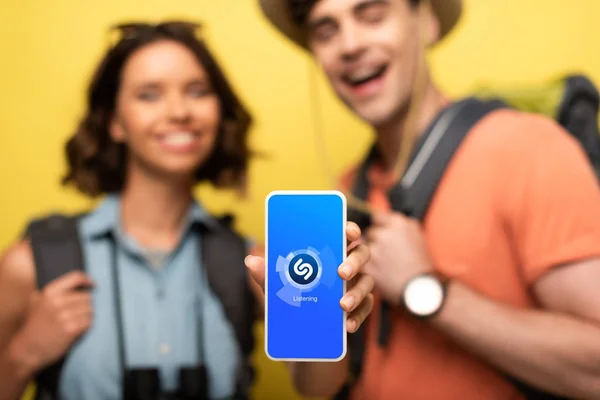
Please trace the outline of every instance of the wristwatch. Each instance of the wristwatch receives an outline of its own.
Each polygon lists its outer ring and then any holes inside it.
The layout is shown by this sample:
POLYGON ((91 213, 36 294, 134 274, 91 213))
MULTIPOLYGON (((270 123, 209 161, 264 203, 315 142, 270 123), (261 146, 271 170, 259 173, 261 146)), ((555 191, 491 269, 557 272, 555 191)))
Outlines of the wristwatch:
POLYGON ((446 279, 434 272, 417 275, 410 279, 406 284, 402 293, 401 301, 403 306, 408 313, 413 316, 420 319, 427 319, 432 317, 438 313, 442 308, 444 304, 446 296, 446 287, 447 283, 446 279))

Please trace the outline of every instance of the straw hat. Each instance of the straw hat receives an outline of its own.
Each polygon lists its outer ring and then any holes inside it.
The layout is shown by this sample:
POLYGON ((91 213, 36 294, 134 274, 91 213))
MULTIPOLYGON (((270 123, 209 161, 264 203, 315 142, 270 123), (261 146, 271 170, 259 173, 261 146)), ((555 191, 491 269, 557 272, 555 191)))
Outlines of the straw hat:
MULTIPOLYGON (((289 7, 289 0, 259 0, 260 5, 263 12, 269 21, 282 33, 287 37, 300 46, 307 49, 307 45, 303 32, 295 23, 291 15, 289 7)), ((445 37, 451 30, 459 20, 462 10, 462 0, 430 0, 432 8, 438 18, 440 25, 440 37, 438 41, 445 37)))

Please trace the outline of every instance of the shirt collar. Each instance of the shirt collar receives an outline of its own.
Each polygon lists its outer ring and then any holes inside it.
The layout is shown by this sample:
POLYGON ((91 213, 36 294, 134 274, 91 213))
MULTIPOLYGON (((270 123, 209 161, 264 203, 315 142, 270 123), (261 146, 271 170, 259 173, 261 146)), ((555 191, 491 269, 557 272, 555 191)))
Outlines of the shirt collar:
MULTIPOLYGON (((81 230, 84 237, 90 239, 101 237, 110 233, 118 235, 122 235, 122 230, 120 217, 121 213, 121 199, 119 194, 111 194, 106 196, 98 206, 89 214, 84 217, 81 224, 81 230)), ((189 229, 192 225, 201 224, 211 228, 216 228, 219 224, 217 220, 207 212, 203 206, 197 201, 193 199, 188 210, 185 221, 185 228, 189 229)))

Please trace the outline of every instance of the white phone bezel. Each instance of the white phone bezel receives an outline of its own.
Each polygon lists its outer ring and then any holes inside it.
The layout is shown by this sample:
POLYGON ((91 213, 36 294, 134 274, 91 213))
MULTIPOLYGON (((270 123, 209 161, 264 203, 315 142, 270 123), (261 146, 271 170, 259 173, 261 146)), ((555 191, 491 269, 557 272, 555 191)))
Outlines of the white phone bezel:
MULTIPOLYGON (((265 270, 264 327, 265 336, 264 343, 265 353, 268 358, 273 361, 312 362, 339 362, 345 358, 347 351, 347 332, 346 328, 347 318, 347 312, 343 309, 343 320, 342 329, 343 347, 342 354, 337 358, 319 358, 315 359, 309 358, 278 358, 271 355, 268 350, 268 262, 268 257, 268 208, 269 200, 273 197, 279 195, 336 195, 342 200, 343 208, 342 230, 344 237, 342 263, 347 259, 347 242, 346 237, 347 213, 347 201, 345 196, 341 191, 333 190, 277 190, 269 193, 265 200, 265 252, 264 256, 265 262, 265 270)), ((344 279, 342 282, 343 287, 341 295, 345 295, 347 288, 347 284, 344 279)))

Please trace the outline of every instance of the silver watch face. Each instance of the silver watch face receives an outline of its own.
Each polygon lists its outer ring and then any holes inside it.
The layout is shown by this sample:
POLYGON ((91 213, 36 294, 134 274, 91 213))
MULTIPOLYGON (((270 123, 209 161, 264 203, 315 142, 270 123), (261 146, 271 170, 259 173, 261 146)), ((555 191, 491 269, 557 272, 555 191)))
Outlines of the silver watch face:
POLYGON ((404 295, 404 299, 406 306, 410 312, 420 316, 427 316, 436 312, 440 307, 443 301, 444 295, 444 291, 441 283, 435 278, 427 275, 414 278, 407 286, 404 295))

